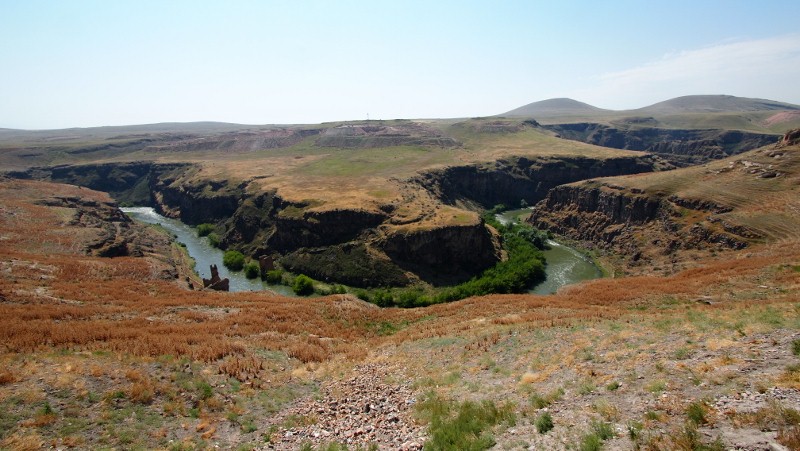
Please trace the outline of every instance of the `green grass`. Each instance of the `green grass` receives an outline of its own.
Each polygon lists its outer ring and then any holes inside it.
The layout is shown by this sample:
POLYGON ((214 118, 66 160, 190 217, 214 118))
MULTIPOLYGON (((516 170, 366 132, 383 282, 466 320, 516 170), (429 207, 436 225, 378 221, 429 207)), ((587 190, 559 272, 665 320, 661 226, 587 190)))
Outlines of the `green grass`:
POLYGON ((591 425, 591 431, 582 437, 581 441, 578 447, 579 451, 599 451, 602 447, 603 442, 615 436, 611 423, 597 421, 593 421, 591 425))
POLYGON ((686 410, 688 420, 697 425, 701 425, 707 423, 706 409, 704 403, 700 401, 696 401, 689 404, 686 410))
POLYGON ((541 409, 550 406, 551 404, 560 400, 564 394, 564 390, 562 388, 558 388, 551 391, 544 395, 534 392, 529 397, 530 406, 536 409, 541 409))
POLYGON ((516 423, 516 417, 512 404, 505 404, 498 407, 491 401, 474 402, 468 401, 461 403, 446 400, 434 394, 429 394, 426 399, 417 405, 417 414, 423 422, 428 424, 429 438, 425 445, 425 449, 434 451, 465 450, 483 450, 491 448, 495 442, 490 430, 495 426, 501 424, 512 426, 516 423))
POLYGON ((654 394, 658 394, 666 390, 667 384, 665 381, 661 380, 656 380, 647 385, 646 390, 654 394))

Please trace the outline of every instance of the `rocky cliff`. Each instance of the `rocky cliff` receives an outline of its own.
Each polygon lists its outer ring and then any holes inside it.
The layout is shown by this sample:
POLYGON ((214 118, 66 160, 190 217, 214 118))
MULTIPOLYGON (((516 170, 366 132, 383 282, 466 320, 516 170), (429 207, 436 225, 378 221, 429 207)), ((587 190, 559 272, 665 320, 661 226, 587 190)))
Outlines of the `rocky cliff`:
POLYGON ((654 268, 667 270, 679 261, 678 251, 740 249, 746 247, 751 240, 761 238, 757 233, 747 228, 730 224, 719 216, 731 210, 711 202, 685 198, 660 192, 648 193, 640 189, 617 185, 609 181, 595 180, 561 186, 552 190, 545 199, 536 204, 528 221, 534 226, 583 243, 585 247, 611 251, 619 257, 623 267, 631 272, 648 271, 654 268))
POLYGON ((422 279, 435 284, 451 283, 465 280, 494 264, 501 259, 499 242, 496 233, 480 220, 472 224, 443 226, 435 228, 418 230, 399 230, 381 239, 379 246, 397 265, 416 274, 422 279))
POLYGON ((450 205, 465 203, 484 208, 490 208, 497 204, 515 206, 523 202, 532 205, 541 200, 555 187, 567 183, 591 178, 647 172, 668 167, 657 158, 647 155, 639 157, 619 157, 604 159, 577 157, 545 157, 536 159, 520 158, 506 159, 482 165, 458 166, 428 172, 415 177, 411 181, 420 185, 431 192, 435 197, 450 205))
MULTIPOLYGON (((717 129, 695 130, 668 129, 652 127, 615 127, 594 123, 574 123, 570 124, 558 124, 543 126, 564 138, 612 148, 652 152, 660 155, 677 165, 699 164, 737 154, 777 142, 781 136, 732 130, 721 130, 717 129)), ((647 123, 649 118, 638 118, 638 123, 647 123)))

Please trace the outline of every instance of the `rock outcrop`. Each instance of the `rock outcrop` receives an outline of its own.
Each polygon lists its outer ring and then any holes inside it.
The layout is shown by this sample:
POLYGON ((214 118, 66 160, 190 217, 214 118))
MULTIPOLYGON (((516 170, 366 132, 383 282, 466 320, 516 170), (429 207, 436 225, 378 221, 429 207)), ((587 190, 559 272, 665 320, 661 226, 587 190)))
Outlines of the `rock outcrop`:
POLYGON ((211 277, 210 279, 203 278, 203 285, 205 289, 209 289, 217 291, 229 291, 229 278, 220 278, 218 271, 218 267, 214 264, 210 265, 211 277))
POLYGON ((786 132, 779 142, 777 147, 781 148, 784 147, 793 145, 800 144, 800 129, 794 129, 786 132))
POLYGON ((381 121, 368 122, 363 124, 349 124, 325 129, 316 141, 316 145, 322 147, 351 148, 373 148, 399 146, 452 147, 460 145, 454 138, 444 135, 441 131, 421 123, 403 120, 385 122, 381 121))

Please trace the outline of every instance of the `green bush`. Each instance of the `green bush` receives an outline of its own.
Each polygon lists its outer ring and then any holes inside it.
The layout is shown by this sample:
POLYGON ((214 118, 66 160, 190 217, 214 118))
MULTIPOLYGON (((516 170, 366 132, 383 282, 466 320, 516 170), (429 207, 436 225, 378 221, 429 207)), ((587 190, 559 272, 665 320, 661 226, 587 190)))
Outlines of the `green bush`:
POLYGON ((219 248, 220 242, 220 238, 218 234, 214 232, 212 232, 208 234, 208 238, 209 244, 213 247, 219 248))
POLYGON ((215 228, 216 227, 212 224, 208 223, 204 223, 197 226, 196 231, 198 236, 201 237, 207 236, 213 232, 214 232, 215 228))
POLYGON ((292 287, 294 293, 301 296, 308 296, 314 292, 313 280, 307 276, 301 274, 296 277, 293 282, 292 287))
POLYGON ((792 351, 795 356, 800 356, 800 339, 794 339, 792 343, 792 351))
POLYGON ((552 419, 552 417, 549 412, 544 412, 535 419, 535 425, 537 430, 540 434, 544 434, 548 432, 553 429, 554 425, 552 419))
POLYGON ((272 284, 278 284, 282 282, 284 272, 279 269, 273 269, 275 270, 270 270, 266 272, 265 279, 267 283, 272 284))
POLYGON ((223 262, 224 266, 233 271, 239 271, 243 269, 245 262, 245 257, 242 253, 238 251, 230 250, 231 251, 226 251, 223 257, 223 262))
POLYGON ((485 271, 481 276, 459 285, 445 289, 434 297, 433 302, 449 302, 473 296, 477 296, 495 293, 522 293, 535 282, 545 279, 544 257, 531 240, 531 236, 527 230, 534 230, 528 226, 515 224, 501 227, 503 231, 503 246, 508 254, 508 259, 498 263, 492 268, 485 271))
POLYGON ((254 261, 251 261, 244 265, 244 270, 246 278, 250 279, 254 279, 260 276, 260 267, 258 263, 254 261))

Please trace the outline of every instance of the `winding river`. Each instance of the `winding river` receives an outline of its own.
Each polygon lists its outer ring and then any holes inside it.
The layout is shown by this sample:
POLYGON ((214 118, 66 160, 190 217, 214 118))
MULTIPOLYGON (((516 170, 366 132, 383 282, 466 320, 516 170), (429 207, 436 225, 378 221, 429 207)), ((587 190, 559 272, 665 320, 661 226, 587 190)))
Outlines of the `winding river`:
POLYGON ((217 265, 220 277, 230 279, 230 292, 253 291, 262 291, 267 290, 288 296, 295 296, 290 287, 279 285, 270 285, 258 279, 247 279, 242 271, 234 272, 227 269, 222 263, 224 251, 210 245, 207 238, 197 236, 196 230, 178 220, 165 217, 155 212, 154 208, 146 207, 130 207, 120 209, 134 219, 142 222, 159 225, 174 235, 176 240, 185 245, 189 254, 195 261, 195 269, 202 278, 211 278, 210 265, 217 265))
MULTIPOLYGON (((598 278, 602 276, 600 269, 586 256, 575 249, 552 240, 548 240, 549 249, 543 251, 547 263, 546 270, 546 280, 529 291, 529 293, 543 295, 556 293, 563 286, 587 280, 598 278)), ((496 215, 497 220, 504 224, 523 221, 530 213, 530 209, 510 210, 496 215)))
MULTIPOLYGON (((290 287, 279 285, 270 285, 258 279, 247 279, 242 271, 234 272, 227 269, 222 263, 224 251, 210 245, 207 238, 198 237, 195 229, 178 220, 165 217, 157 213, 151 207, 128 207, 121 210, 134 219, 142 222, 159 225, 174 235, 176 240, 185 245, 190 255, 195 261, 195 269, 201 277, 210 278, 210 265, 217 264, 220 277, 230 279, 230 291, 262 291, 266 290, 289 296, 295 296, 290 287)), ((528 292, 543 295, 554 293, 563 286, 600 277, 601 273, 599 269, 589 258, 572 248, 548 239, 550 249, 543 251, 547 260, 546 273, 546 280, 528 292)), ((502 223, 522 221, 530 213, 529 209, 507 211, 497 215, 497 219, 502 223)))

